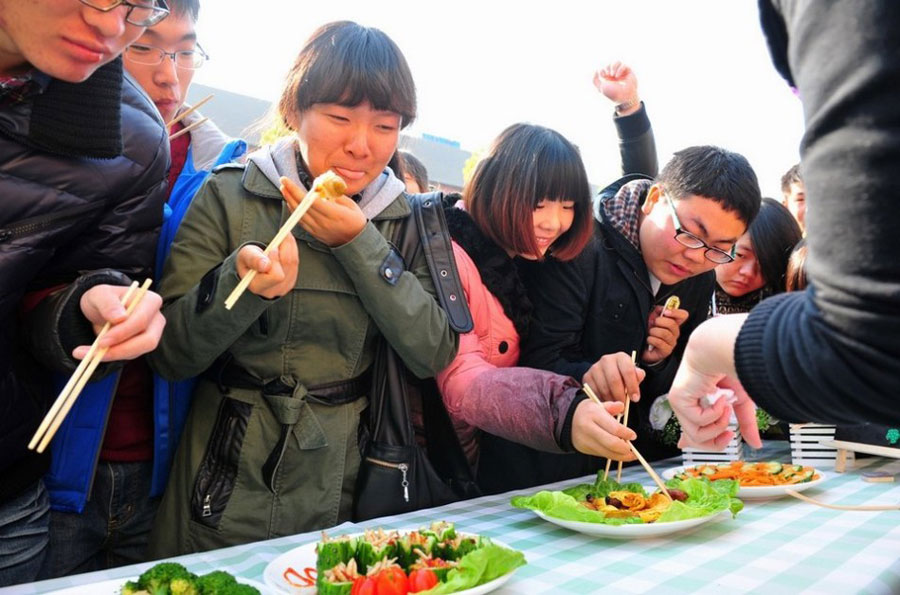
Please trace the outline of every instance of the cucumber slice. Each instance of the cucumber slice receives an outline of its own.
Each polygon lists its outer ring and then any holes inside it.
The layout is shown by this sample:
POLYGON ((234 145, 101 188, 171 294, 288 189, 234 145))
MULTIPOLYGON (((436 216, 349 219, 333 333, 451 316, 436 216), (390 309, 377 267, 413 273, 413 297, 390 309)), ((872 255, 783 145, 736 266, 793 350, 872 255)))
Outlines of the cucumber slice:
POLYGON ((814 477, 815 471, 811 469, 799 474, 796 479, 795 483, 804 483, 812 481, 813 475, 814 477))
POLYGON ((766 471, 773 475, 781 473, 783 469, 783 465, 778 462, 770 462, 765 464, 766 471))

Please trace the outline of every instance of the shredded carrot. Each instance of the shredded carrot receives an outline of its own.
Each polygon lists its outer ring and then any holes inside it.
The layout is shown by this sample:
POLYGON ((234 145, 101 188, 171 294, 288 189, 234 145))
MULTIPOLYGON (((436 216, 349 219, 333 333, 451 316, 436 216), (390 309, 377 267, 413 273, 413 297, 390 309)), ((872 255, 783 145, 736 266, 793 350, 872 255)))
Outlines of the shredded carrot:
POLYGON ((315 568, 309 567, 304 568, 302 575, 291 567, 288 567, 283 574, 283 578, 291 585, 295 587, 306 587, 315 586, 316 582, 316 572, 315 568), (295 582, 291 577, 296 577, 299 582, 295 582))
POLYGON ((804 479, 804 475, 810 471, 814 471, 812 467, 804 467, 799 471, 792 465, 784 465, 780 473, 772 473, 769 468, 770 463, 746 463, 742 461, 738 461, 725 465, 716 465, 712 464, 686 468, 683 473, 690 477, 705 477, 711 481, 726 479, 737 480, 741 486, 750 487, 757 486, 789 485, 812 480, 819 479, 819 475, 814 473, 810 478, 804 479))

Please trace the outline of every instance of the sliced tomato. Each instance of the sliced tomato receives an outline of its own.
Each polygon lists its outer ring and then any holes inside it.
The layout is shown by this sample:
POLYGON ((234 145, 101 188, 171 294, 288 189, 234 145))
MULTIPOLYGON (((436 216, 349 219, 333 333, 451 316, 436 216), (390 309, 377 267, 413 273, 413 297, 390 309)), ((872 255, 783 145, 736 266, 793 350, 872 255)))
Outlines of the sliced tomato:
POLYGON ((427 568, 412 571, 409 575, 409 593, 415 593, 428 590, 437 585, 439 581, 435 572, 427 568))
POLYGON ((374 577, 376 585, 376 595, 406 595, 409 591, 408 577, 404 571, 398 567, 392 567, 381 571, 374 577))
POLYGON ((376 586, 376 580, 372 577, 359 577, 354 582, 351 589, 351 595, 377 595, 376 586))

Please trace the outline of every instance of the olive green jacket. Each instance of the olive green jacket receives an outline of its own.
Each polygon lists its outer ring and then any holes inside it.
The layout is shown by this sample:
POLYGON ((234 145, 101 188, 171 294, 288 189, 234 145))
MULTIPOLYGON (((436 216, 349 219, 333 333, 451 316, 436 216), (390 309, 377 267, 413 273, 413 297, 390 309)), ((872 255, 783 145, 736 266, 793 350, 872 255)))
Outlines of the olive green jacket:
POLYGON ((335 406, 307 394, 306 387, 355 378, 370 368, 376 341, 383 335, 415 375, 429 378, 445 367, 454 357, 458 341, 436 299, 425 259, 405 265, 387 240, 411 212, 400 182, 387 170, 363 192, 360 205, 370 220, 359 235, 345 245, 329 249, 298 226, 293 231, 299 247, 299 274, 293 291, 272 301, 246 291, 229 312, 223 302, 239 281, 235 266, 236 251, 247 242, 268 243, 289 214, 277 186, 279 174, 298 180, 294 145, 287 142, 255 153, 246 166, 226 166, 216 171, 199 191, 174 240, 161 283, 167 325, 158 349, 151 356, 151 365, 162 376, 174 380, 200 375, 226 350, 237 365, 262 384, 280 379, 288 394, 264 395, 261 389, 222 386, 207 379, 200 379, 150 544, 153 557, 170 556, 333 526, 349 518, 359 458, 357 432, 366 397, 335 406))

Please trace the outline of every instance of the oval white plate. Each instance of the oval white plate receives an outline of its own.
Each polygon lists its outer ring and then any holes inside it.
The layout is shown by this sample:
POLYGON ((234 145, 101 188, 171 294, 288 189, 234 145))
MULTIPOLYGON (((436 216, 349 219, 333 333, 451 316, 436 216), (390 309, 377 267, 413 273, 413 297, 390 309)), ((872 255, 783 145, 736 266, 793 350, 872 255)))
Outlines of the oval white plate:
MULTIPOLYGON (((289 566, 299 572, 308 567, 315 568, 317 556, 315 550, 317 542, 312 542, 297 547, 282 554, 270 562, 266 567, 263 574, 264 582, 277 593, 283 593, 293 595, 312 595, 316 593, 315 587, 295 587, 289 584, 282 576, 289 566)), ((508 581, 514 573, 515 569, 506 574, 491 581, 466 590, 455 592, 459 595, 482 595, 490 592, 498 588, 508 581)), ((500 546, 510 547, 495 539, 491 538, 494 543, 500 546)), ((407 533, 417 529, 402 529, 400 533, 407 533)), ((468 536, 473 535, 462 531, 459 535, 468 536)), ((362 535, 361 533, 350 534, 353 538, 362 535)))
MULTIPOLYGON (((814 473, 819 475, 819 479, 803 483, 772 486, 740 486, 737 497, 743 500, 768 499, 777 498, 785 496, 788 489, 799 492, 818 486, 827 479, 827 474, 814 468, 814 473)), ((667 480, 672 478, 677 474, 682 473, 687 467, 682 466, 665 470, 662 474, 663 478, 667 480)))
MULTIPOLYGON (((71 587, 55 591, 51 591, 52 595, 120 595, 122 588, 128 580, 136 581, 137 577, 130 578, 110 579, 98 583, 88 584, 71 587)), ((238 576, 235 576, 236 580, 240 583, 255 587, 259 591, 261 595, 272 595, 274 592, 269 586, 254 580, 238 576)))
POLYGON ((636 539, 657 537, 688 530, 717 519, 732 515, 728 509, 719 513, 686 520, 659 523, 612 525, 579 521, 565 520, 552 517, 538 511, 531 511, 541 518, 556 525, 589 535, 617 539, 636 539))

